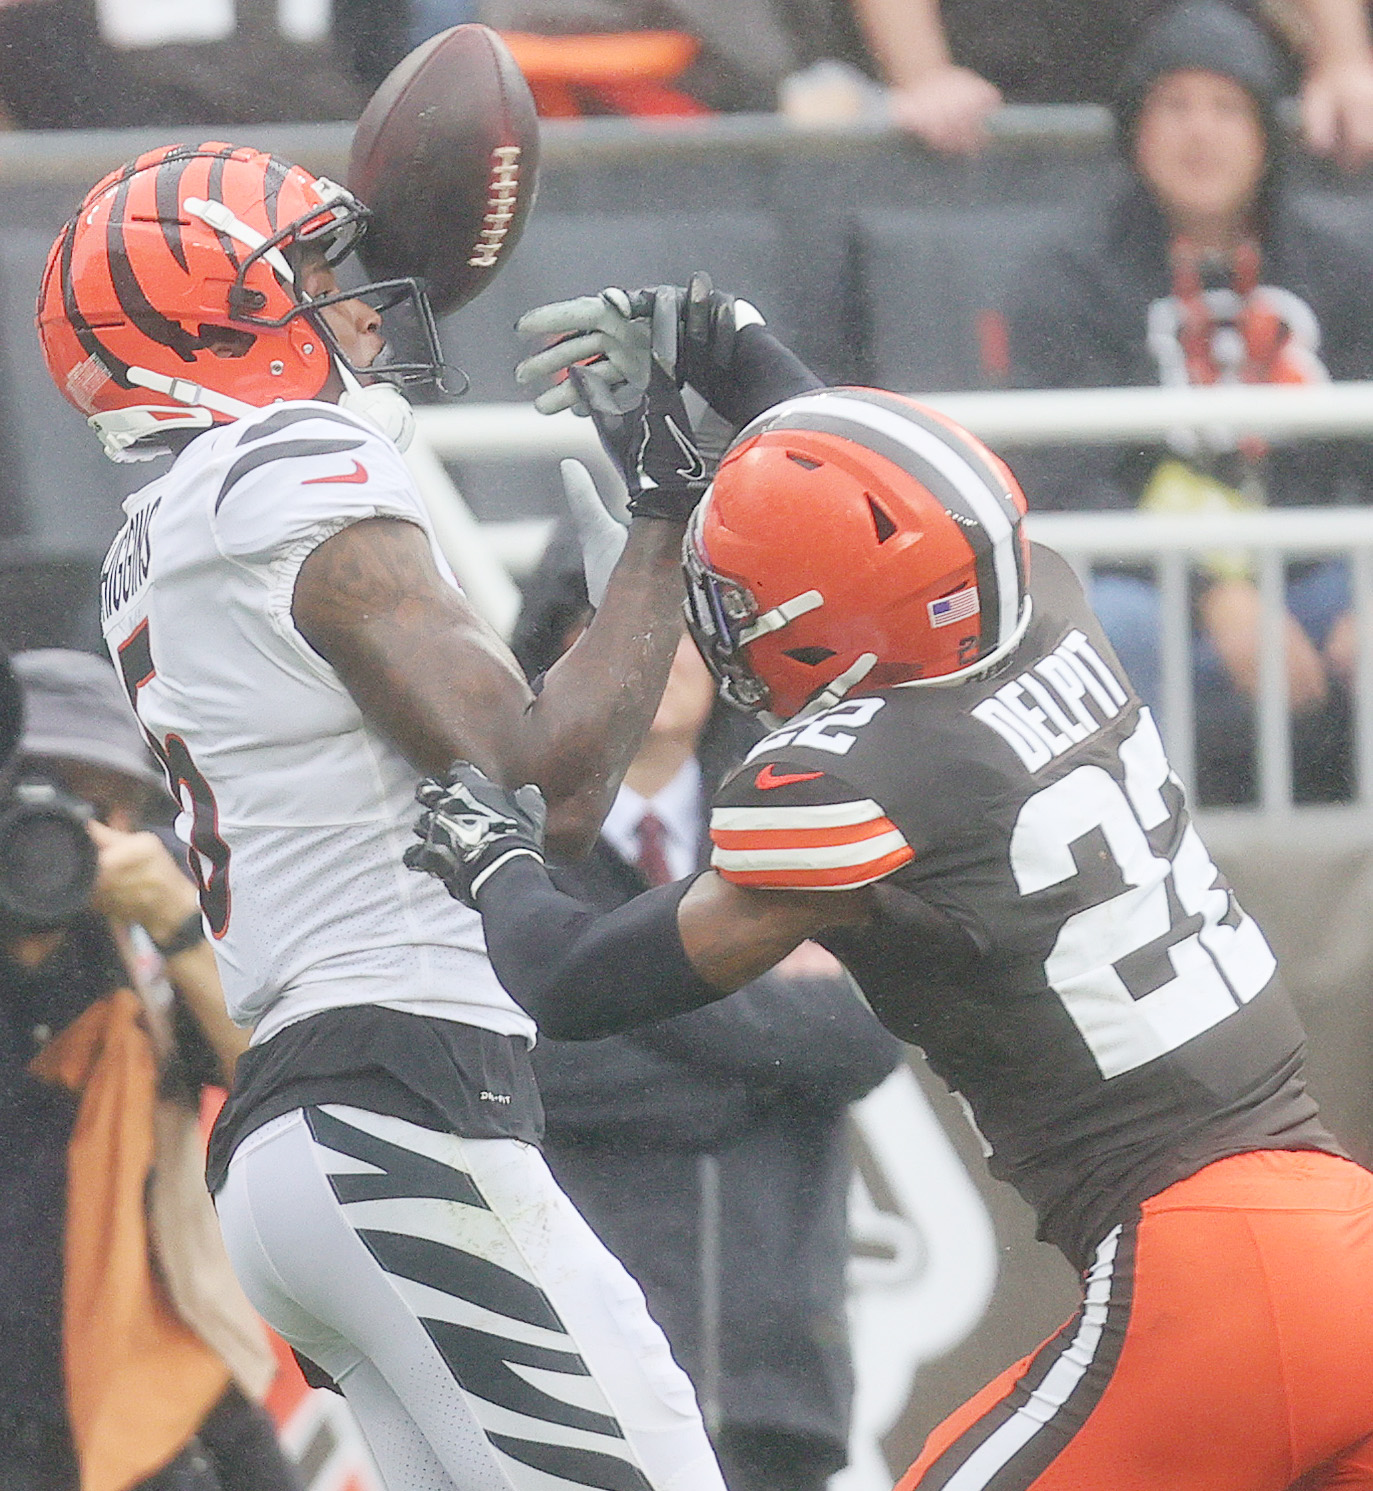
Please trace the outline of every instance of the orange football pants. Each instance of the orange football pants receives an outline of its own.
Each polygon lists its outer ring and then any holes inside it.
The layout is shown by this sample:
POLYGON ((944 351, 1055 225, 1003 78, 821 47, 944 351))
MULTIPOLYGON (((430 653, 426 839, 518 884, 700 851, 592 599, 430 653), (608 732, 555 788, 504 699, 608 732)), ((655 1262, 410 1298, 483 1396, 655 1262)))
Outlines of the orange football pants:
POLYGON ((934 1430, 897 1491, 1281 1491, 1373 1490, 1373 1174, 1346 1160, 1312 1152, 1264 1151, 1223 1158, 1143 1203, 1139 1216, 1105 1238, 1084 1278, 1084 1305, 1053 1338, 1005 1372, 934 1430))

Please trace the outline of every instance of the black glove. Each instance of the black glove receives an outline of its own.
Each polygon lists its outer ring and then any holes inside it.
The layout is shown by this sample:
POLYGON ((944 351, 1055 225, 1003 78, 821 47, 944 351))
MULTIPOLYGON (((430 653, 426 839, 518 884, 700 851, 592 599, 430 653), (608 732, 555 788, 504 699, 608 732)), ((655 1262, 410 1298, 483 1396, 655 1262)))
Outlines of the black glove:
MULTIPOLYGON (((636 408, 622 414, 598 399, 582 367, 574 365, 568 373, 588 408, 602 443, 624 477, 629 495, 629 513, 685 522, 709 485, 710 473, 693 435, 672 363, 660 360, 656 350, 651 355, 646 393, 636 408)), ((676 349, 676 306, 668 297, 661 297, 653 307, 654 342, 658 341, 660 321, 670 329, 664 334, 668 348, 676 349)))
POLYGON ((417 789, 416 798, 425 808, 414 829, 422 842, 409 847, 402 857, 407 868, 428 873, 443 882, 451 896, 476 910, 476 894, 497 869, 513 857, 528 856, 543 864, 543 840, 547 809, 538 787, 529 784, 510 792, 489 780, 478 768, 462 760, 452 765, 444 782, 428 777, 417 789))
POLYGON ((664 286, 633 292, 628 301, 639 317, 653 315, 652 349, 655 359, 672 369, 678 386, 688 385, 735 431, 778 402, 822 386, 813 372, 768 330, 762 316, 749 302, 715 290, 707 273, 693 273, 686 287, 664 286), (660 310, 666 300, 670 314, 660 310))
POLYGON ((675 298, 677 344, 672 359, 678 384, 690 384, 714 408, 721 393, 721 384, 732 375, 737 334, 746 326, 766 324, 753 305, 714 288, 708 274, 698 271, 692 275, 686 287, 661 287, 653 293, 659 297, 669 295, 675 298))

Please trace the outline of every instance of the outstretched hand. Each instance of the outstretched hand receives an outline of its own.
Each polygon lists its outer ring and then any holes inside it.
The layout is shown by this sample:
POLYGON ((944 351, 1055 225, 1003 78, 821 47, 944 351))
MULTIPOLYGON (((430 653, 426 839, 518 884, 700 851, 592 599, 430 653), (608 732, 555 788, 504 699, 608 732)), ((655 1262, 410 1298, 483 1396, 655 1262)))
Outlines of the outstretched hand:
POLYGON ((735 336, 744 326, 765 324, 762 315, 748 302, 715 289, 708 274, 697 271, 685 286, 665 285, 627 292, 614 286, 594 294, 539 307, 520 317, 515 330, 526 339, 555 337, 559 340, 524 359, 516 368, 517 383, 536 392, 535 408, 549 414, 570 408, 582 416, 598 409, 606 413, 628 414, 648 392, 652 364, 656 362, 679 388, 688 383, 713 407, 731 373, 735 336), (581 366, 581 386, 568 375, 574 366, 581 366))
POLYGON ((627 529, 611 512, 603 499, 591 474, 581 462, 567 458, 560 463, 560 474, 567 503, 582 556, 588 599, 592 607, 599 609, 612 573, 626 543, 627 529))
POLYGON ((569 408, 583 417, 595 407, 609 413, 630 413, 647 393, 651 355, 653 291, 639 291, 633 296, 618 287, 609 287, 597 294, 549 304, 528 311, 516 324, 516 333, 524 339, 553 339, 551 344, 523 359, 515 369, 516 381, 525 388, 536 390, 535 407, 540 413, 553 414, 569 408), (567 375, 574 366, 580 366, 585 376, 583 389, 567 375))
POLYGON ((437 877, 454 898, 475 909, 478 891, 499 868, 518 857, 531 857, 541 864, 547 811, 541 791, 532 784, 510 791, 493 782, 471 763, 456 761, 443 781, 428 777, 417 787, 416 798, 425 808, 414 829, 421 842, 410 846, 402 856, 406 867, 437 877))

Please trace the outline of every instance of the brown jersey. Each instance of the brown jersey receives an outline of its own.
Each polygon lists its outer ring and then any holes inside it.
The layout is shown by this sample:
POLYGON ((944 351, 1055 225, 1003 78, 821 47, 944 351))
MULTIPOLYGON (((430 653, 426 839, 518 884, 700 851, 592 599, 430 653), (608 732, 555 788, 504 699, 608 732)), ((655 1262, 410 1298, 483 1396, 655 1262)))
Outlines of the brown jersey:
POLYGON ((743 886, 842 890, 875 883, 883 917, 873 928, 826 935, 888 1028, 923 1048, 933 1068, 966 1099, 991 1150, 990 1165, 1037 1209, 1041 1233, 1081 1265, 1102 1235, 1145 1197, 1222 1155, 1262 1148, 1340 1149, 1322 1127, 1302 1077, 1303 1031, 1275 977, 1276 959, 1200 841, 1151 715, 1132 691, 1066 563, 1049 549, 1033 548, 1033 619, 1022 645, 996 675, 948 686, 900 687, 856 699, 766 737, 717 795, 712 817, 713 867, 743 886))

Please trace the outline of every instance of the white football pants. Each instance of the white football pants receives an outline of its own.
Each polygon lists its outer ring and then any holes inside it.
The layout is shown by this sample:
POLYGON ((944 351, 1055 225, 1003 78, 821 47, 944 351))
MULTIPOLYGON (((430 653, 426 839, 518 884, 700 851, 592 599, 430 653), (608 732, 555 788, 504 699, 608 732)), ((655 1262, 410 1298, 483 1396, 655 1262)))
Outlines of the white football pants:
POLYGON ((329 1104, 286 1114, 248 1136, 237 1149, 216 1203, 229 1255, 251 1302, 279 1333, 338 1382, 356 1415, 391 1491, 725 1491, 690 1385, 646 1309, 641 1291, 559 1190, 537 1149, 518 1140, 469 1140, 347 1106, 329 1104))

